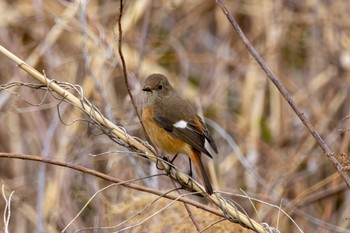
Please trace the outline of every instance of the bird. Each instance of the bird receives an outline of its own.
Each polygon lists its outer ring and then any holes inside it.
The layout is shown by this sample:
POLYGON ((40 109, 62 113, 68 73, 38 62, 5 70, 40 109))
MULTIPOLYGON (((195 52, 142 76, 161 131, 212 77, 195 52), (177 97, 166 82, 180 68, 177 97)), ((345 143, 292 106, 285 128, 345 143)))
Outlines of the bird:
POLYGON ((147 77, 143 88, 144 96, 144 105, 142 109, 142 120, 146 133, 153 144, 165 152, 175 154, 175 158, 180 153, 184 153, 189 157, 190 165, 190 175, 191 173, 191 161, 193 162, 205 188, 206 193, 210 195, 213 194, 213 189, 208 176, 204 168, 201 155, 203 153, 211 158, 214 153, 218 153, 217 147, 204 122, 196 113, 191 104, 180 96, 173 88, 164 74, 153 73, 147 77))

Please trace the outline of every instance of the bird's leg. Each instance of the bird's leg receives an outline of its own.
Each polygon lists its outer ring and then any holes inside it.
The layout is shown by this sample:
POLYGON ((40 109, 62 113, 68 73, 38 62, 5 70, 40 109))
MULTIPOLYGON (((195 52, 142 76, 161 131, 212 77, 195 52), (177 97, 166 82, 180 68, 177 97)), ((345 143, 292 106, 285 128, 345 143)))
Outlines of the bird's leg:
POLYGON ((169 162, 169 158, 168 157, 163 154, 165 153, 160 153, 158 150, 158 154, 162 155, 158 157, 157 156, 156 164, 156 168, 159 170, 164 170, 164 168, 158 164, 161 162, 158 160, 162 160, 166 162, 167 163, 169 162))
POLYGON ((159 170, 164 170, 164 168, 160 166, 159 165, 159 160, 161 159, 157 158, 156 163, 156 168, 159 170))
MULTIPOLYGON (((170 165, 170 167, 168 171, 166 171, 167 173, 167 175, 169 175, 173 165, 173 162, 176 158, 178 154, 179 153, 175 154, 175 155, 171 161, 168 156, 162 156, 162 158, 161 159, 166 163, 170 165)), ((156 165, 157 169, 162 170, 164 170, 164 168, 160 166, 159 165, 159 160, 157 159, 156 165)))
POLYGON ((178 152, 173 158, 171 161, 168 156, 162 156, 162 159, 167 163, 171 165, 172 165, 178 154, 178 152))
POLYGON ((169 163, 170 167, 169 171, 172 169, 174 160, 175 160, 178 155, 178 153, 176 153, 174 157, 170 160, 169 161, 169 157, 165 157, 165 161, 169 163))
POLYGON ((169 161, 172 165, 173 163, 177 157, 178 155, 178 153, 176 153, 171 161, 169 161))
POLYGON ((188 175, 192 178, 193 173, 192 172, 192 162, 190 158, 191 157, 187 157, 189 158, 189 164, 190 170, 188 175))

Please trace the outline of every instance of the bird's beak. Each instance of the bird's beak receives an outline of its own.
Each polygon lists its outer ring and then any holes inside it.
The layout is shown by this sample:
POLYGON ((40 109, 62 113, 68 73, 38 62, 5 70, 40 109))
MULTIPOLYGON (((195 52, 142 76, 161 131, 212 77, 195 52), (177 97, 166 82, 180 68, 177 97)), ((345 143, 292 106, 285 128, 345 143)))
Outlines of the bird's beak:
POLYGON ((152 90, 148 87, 144 87, 142 90, 146 92, 152 92, 152 90))

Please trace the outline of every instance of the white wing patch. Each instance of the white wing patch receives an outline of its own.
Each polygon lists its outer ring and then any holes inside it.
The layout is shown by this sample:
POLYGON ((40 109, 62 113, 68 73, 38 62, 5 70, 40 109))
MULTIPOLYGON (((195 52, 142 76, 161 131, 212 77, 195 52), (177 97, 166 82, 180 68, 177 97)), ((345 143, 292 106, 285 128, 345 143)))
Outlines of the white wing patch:
POLYGON ((178 128, 182 128, 183 129, 187 127, 187 122, 183 120, 181 120, 177 122, 174 124, 174 127, 178 128))

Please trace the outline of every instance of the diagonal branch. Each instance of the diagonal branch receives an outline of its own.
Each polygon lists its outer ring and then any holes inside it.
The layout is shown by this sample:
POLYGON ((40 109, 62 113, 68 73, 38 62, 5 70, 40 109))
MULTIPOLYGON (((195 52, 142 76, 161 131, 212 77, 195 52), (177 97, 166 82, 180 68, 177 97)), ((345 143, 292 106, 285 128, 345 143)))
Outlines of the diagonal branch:
POLYGON ((328 158, 331 161, 345 181, 348 187, 350 188, 350 178, 344 171, 343 167, 336 158, 334 154, 330 149, 316 130, 305 116, 303 112, 299 109, 294 101, 288 91, 278 79, 265 62, 259 54, 252 45, 233 17, 229 12, 222 0, 215 0, 224 13, 234 29, 235 29, 239 37, 242 41, 250 53, 258 63, 286 100, 305 126, 313 136, 328 158))

